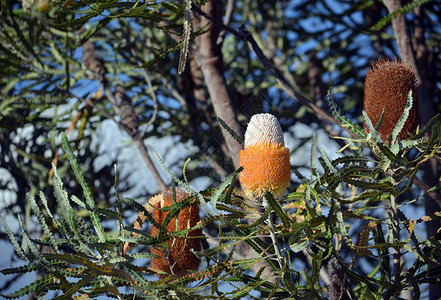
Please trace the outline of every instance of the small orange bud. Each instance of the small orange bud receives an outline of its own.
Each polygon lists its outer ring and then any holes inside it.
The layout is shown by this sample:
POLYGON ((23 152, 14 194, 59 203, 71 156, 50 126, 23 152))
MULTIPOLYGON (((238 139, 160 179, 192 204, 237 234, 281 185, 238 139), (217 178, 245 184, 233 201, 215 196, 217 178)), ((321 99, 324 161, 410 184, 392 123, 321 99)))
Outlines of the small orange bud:
MULTIPOLYGON (((190 250, 201 251, 201 244, 200 239, 194 237, 202 235, 202 229, 197 229, 189 232, 186 237, 173 238, 167 241, 169 247, 165 249, 152 246, 151 253, 160 256, 160 258, 151 258, 151 269, 178 276, 187 275, 189 270, 197 270, 201 260, 190 250)), ((199 207, 195 204, 180 211, 178 215, 178 220, 176 226, 176 217, 171 220, 167 227, 167 232, 173 232, 177 230, 186 230, 194 226, 200 221, 199 212, 199 207)), ((158 208, 163 208, 171 206, 173 194, 172 190, 168 190, 152 198, 149 202, 154 207, 152 215, 155 221, 161 225, 169 212, 158 210, 158 208)), ((181 202, 189 195, 184 191, 180 189, 176 189, 176 202, 181 202)), ((158 237, 160 229, 152 225, 151 228, 151 237, 158 237)), ((158 274, 158 278, 166 278, 165 274, 158 274)))
POLYGON ((285 193, 290 181, 290 163, 289 158, 290 156, 289 149, 284 146, 283 132, 277 119, 272 114, 257 114, 252 117, 248 125, 245 135, 245 148, 239 152, 239 163, 244 169, 239 175, 240 182, 247 196, 251 198, 255 196, 260 197, 264 195, 267 191, 272 193, 276 197, 280 197, 285 193))
MULTIPOLYGON (((398 141, 408 138, 410 134, 416 129, 420 122, 418 105, 417 82, 413 69, 403 61, 399 60, 395 61, 377 61, 375 65, 370 69, 365 80, 364 97, 364 109, 372 122, 373 126, 376 126, 380 119, 384 108, 384 117, 378 131, 383 143, 388 144, 393 131, 398 121, 402 115, 406 106, 409 92, 412 90, 412 95, 413 101, 410 113, 402 129, 397 138, 398 141)), ((366 123, 364 128, 368 130, 366 123)))

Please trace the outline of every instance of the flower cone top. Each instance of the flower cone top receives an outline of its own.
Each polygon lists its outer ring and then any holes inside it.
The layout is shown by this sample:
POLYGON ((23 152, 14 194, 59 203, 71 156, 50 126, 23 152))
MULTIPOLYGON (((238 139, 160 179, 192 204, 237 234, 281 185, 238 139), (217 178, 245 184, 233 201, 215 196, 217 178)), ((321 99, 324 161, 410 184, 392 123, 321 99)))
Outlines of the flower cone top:
POLYGON ((239 175, 239 179, 245 192, 247 197, 251 198, 263 196, 267 191, 272 193, 276 197, 283 196, 290 181, 290 172, 289 149, 284 146, 284 141, 282 129, 276 117, 266 113, 254 115, 249 122, 245 135, 245 148, 239 152, 239 163, 244 169, 239 175))
MULTIPOLYGON (((378 132, 383 142, 387 144, 398 121, 402 115, 406 106, 409 91, 412 91, 413 102, 409 115, 402 129, 397 138, 398 141, 408 138, 410 133, 416 129, 420 122, 418 104, 417 81, 413 69, 407 64, 401 60, 393 61, 378 61, 369 71, 365 80, 364 97, 364 109, 371 120, 374 127, 378 123, 384 110, 384 116, 378 132)), ((368 129, 365 123, 366 131, 368 129)))
MULTIPOLYGON (((188 274, 190 270, 197 270, 200 264, 200 258, 196 256, 193 251, 201 251, 201 243, 199 238, 193 238, 202 235, 202 229, 197 229, 189 232, 183 237, 172 238, 166 241, 169 247, 165 249, 153 246, 151 248, 151 253, 160 257, 151 259, 151 269, 179 276, 188 274)), ((175 217, 167 224, 167 232, 173 232, 177 230, 186 230, 195 226, 200 220, 198 205, 193 205, 183 209, 179 212, 177 222, 175 217)), ((149 202, 153 209, 152 215, 155 221, 161 225, 169 212, 157 209, 171 206, 173 203, 173 190, 167 190, 161 194, 154 196, 149 202)), ((187 198, 188 194, 184 190, 176 189, 176 202, 180 202, 187 198)), ((158 237, 161 230, 153 225, 151 227, 151 237, 158 237)), ((160 278, 164 278, 168 275, 160 274, 156 274, 160 278)))

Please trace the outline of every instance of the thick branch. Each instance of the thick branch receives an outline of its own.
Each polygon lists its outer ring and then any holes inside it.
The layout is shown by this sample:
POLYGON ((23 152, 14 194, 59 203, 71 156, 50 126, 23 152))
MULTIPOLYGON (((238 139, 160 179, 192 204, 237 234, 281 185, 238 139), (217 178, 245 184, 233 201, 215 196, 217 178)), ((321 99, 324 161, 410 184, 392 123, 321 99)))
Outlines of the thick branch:
MULTIPOLYGON (((214 109, 216 115, 224 121, 234 132, 240 136, 242 135, 242 130, 236 116, 233 106, 232 100, 229 94, 224 76, 223 61, 221 51, 217 44, 217 39, 219 35, 219 27, 214 26, 205 19, 200 19, 196 17, 194 20, 194 27, 198 29, 208 24, 209 31, 196 39, 197 50, 194 55, 201 67, 214 109)), ((239 166, 238 154, 242 147, 230 134, 223 129, 221 129, 225 141, 235 168, 239 166)), ((204 10, 205 14, 218 21, 221 20, 222 6, 220 0, 212 0, 205 3, 204 10)))

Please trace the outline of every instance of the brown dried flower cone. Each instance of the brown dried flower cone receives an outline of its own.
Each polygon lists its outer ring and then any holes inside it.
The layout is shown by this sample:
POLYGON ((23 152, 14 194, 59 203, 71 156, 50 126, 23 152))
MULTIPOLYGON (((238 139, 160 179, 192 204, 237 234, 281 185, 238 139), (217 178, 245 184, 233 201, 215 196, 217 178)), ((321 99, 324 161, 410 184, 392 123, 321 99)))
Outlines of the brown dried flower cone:
MULTIPOLYGON (((392 61, 377 61, 368 72, 365 82, 364 95, 364 109, 371 120, 374 127, 378 123, 384 108, 385 110, 384 117, 378 132, 382 140, 385 144, 389 144, 389 141, 396 124, 402 115, 407 103, 407 98, 410 90, 412 90, 413 104, 406 122, 402 130, 397 137, 398 141, 408 138, 410 134, 416 129, 420 122, 418 104, 417 81, 413 69, 402 60, 392 61)), ((368 131, 366 124, 364 128, 368 131)))
MULTIPOLYGON (((200 239, 191 237, 202 236, 202 230, 198 229, 189 232, 185 238, 172 238, 167 241, 169 247, 165 249, 151 246, 151 253, 159 256, 162 258, 151 258, 151 269, 161 271, 171 275, 181 276, 187 274, 191 270, 197 270, 200 264, 200 259, 190 250, 201 251, 201 244, 200 239)), ((185 230, 195 226, 200 221, 199 212, 199 207, 195 204, 180 211, 178 215, 178 224, 176 227, 176 217, 171 220, 167 227, 167 232, 173 232, 177 230, 185 230)), ((162 224, 169 211, 162 211, 157 209, 171 206, 173 194, 172 190, 168 190, 152 198, 149 203, 153 206, 153 211, 152 215, 156 222, 162 224)), ((176 202, 181 202, 189 195, 184 191, 180 189, 176 189, 176 202)), ((151 237, 158 237, 160 229, 152 225, 151 228, 151 237)), ((168 275, 160 274, 156 274, 160 278, 164 278, 168 275)))

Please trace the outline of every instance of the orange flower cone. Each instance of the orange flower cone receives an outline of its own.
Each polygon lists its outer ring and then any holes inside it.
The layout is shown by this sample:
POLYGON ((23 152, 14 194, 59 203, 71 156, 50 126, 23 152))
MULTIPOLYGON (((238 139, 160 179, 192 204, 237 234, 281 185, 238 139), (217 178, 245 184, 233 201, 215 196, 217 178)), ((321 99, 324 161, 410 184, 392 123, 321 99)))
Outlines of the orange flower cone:
MULTIPOLYGON (((409 92, 412 91, 413 103, 408 117, 402 129, 397 138, 398 141, 408 138, 410 134, 416 129, 420 122, 418 104, 417 81, 413 69, 403 61, 400 60, 396 61, 378 61, 369 71, 365 80, 364 97, 364 109, 371 120, 374 127, 378 123, 381 117, 383 110, 385 111, 383 120, 378 130, 379 135, 384 143, 388 144, 393 131, 398 121, 402 115, 406 106, 409 92)), ((368 131, 366 124, 364 128, 368 131)))
MULTIPOLYGON (((191 230, 185 237, 173 238, 167 241, 169 247, 164 249, 152 246, 151 253, 161 257, 151 259, 151 269, 163 272, 172 275, 180 276, 188 274, 190 270, 197 270, 200 264, 200 259, 191 251, 201 251, 201 245, 200 239, 191 237, 202 236, 202 229, 191 230)), ((178 215, 178 220, 176 226, 176 217, 171 220, 167 227, 167 232, 173 232, 177 230, 186 230, 194 226, 200 221, 199 212, 199 208, 196 204, 181 210, 178 215)), ((152 215, 155 221, 161 225, 169 212, 160 210, 157 208, 164 208, 172 205, 172 200, 173 194, 172 190, 168 190, 152 198, 149 202, 154 207, 152 215)), ((181 202, 189 195, 184 191, 180 189, 176 189, 176 202, 181 202)), ((151 237, 158 237, 160 229, 152 225, 151 228, 151 237)), ((160 274, 156 274, 160 278, 164 278, 168 275, 160 274)))
POLYGON ((284 195, 289 184, 290 180, 290 172, 289 149, 284 146, 283 132, 277 119, 272 114, 257 114, 252 117, 248 125, 245 135, 245 148, 239 152, 239 163, 244 169, 239 175, 239 179, 248 198, 258 197, 262 197, 267 191, 272 193, 276 198, 284 195))

